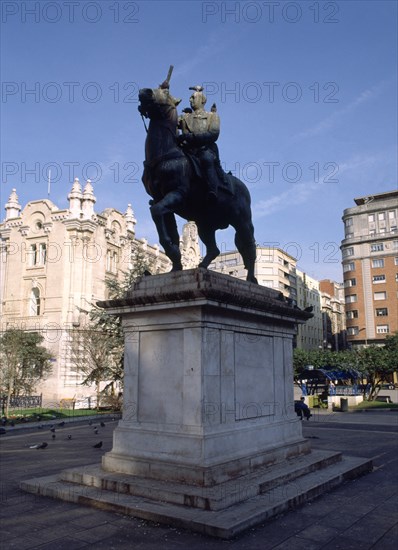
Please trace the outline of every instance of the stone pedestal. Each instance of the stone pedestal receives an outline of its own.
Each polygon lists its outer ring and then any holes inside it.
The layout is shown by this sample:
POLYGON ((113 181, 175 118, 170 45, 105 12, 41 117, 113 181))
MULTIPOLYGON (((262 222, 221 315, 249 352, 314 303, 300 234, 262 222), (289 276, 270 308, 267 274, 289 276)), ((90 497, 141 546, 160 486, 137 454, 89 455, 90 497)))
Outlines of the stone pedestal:
POLYGON ((311 451, 309 443, 302 436, 301 422, 294 412, 292 357, 292 340, 298 323, 304 322, 311 315, 287 305, 275 291, 203 269, 197 269, 143 278, 129 293, 126 299, 101 303, 112 313, 121 315, 125 332, 124 416, 115 430, 112 450, 104 455, 102 464, 64 470, 60 474, 21 482, 21 487, 26 491, 93 506, 198 531, 222 538, 230 538, 245 529, 317 496, 343 481, 370 470, 372 461, 344 456, 334 451, 311 451))
POLYGON ((127 473, 148 478, 209 486, 251 473, 257 468, 309 452, 309 443, 303 440, 300 421, 294 411, 292 357, 292 341, 297 323, 304 322, 310 315, 287 305, 275 291, 203 269, 197 269, 143 278, 123 301, 105 303, 110 313, 122 315, 125 337, 125 369, 123 417, 115 431, 113 449, 103 457, 103 468, 108 471, 127 473))

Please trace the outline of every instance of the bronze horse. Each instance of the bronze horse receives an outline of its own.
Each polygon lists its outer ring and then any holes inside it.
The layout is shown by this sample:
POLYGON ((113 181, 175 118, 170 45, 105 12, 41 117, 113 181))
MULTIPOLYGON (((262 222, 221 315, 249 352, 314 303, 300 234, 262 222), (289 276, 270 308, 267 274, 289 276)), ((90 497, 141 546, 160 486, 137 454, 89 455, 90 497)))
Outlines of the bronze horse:
POLYGON ((173 271, 182 269, 178 230, 175 215, 196 223, 199 236, 206 248, 206 253, 199 266, 206 268, 220 253, 215 240, 215 232, 219 229, 224 229, 231 225, 236 229, 235 244, 243 259, 247 274, 247 281, 257 283, 254 272, 256 256, 256 247, 253 228, 249 192, 244 183, 231 174, 224 174, 229 181, 230 193, 226 192, 220 185, 217 202, 210 204, 206 201, 206 186, 200 182, 191 161, 177 144, 177 134, 178 116, 176 106, 181 102, 170 94, 168 88, 159 87, 155 89, 140 89, 139 94, 139 112, 150 120, 145 145, 145 168, 142 180, 146 190, 153 199, 150 203, 150 211, 158 232, 160 242, 173 265, 173 271))

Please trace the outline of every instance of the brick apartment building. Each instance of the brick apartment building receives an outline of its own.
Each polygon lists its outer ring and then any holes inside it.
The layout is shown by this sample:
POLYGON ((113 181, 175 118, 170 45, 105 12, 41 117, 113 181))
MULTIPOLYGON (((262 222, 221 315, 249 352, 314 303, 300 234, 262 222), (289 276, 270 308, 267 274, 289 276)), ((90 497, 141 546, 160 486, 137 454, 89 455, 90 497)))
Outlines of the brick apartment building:
POLYGON ((343 219, 345 230, 345 237, 341 244, 344 278, 347 331, 347 341, 353 346, 366 346, 372 344, 383 344, 387 335, 391 335, 398 330, 398 232, 397 228, 398 212, 398 191, 392 191, 354 199, 356 206, 343 211, 343 219))

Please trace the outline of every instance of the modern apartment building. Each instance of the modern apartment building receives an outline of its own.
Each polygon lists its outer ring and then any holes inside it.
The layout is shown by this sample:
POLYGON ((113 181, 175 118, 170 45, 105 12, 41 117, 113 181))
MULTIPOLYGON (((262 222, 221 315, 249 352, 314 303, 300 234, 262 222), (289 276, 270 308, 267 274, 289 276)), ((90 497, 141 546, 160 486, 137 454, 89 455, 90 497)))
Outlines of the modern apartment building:
MULTIPOLYGON (((287 298, 292 299, 295 304, 296 296, 296 260, 291 256, 279 248, 271 247, 257 247, 257 255, 255 267, 255 275, 260 285, 266 286, 280 292, 287 298)), ((210 264, 209 269, 228 274, 244 280, 246 279, 246 271, 241 257, 237 250, 222 253, 210 264)))
POLYGON ((398 190, 353 199, 357 206, 344 210, 343 219, 345 230, 345 237, 341 244, 344 279, 347 329, 347 342, 353 346, 366 346, 370 344, 382 344, 388 334, 392 334, 398 330, 398 232, 397 228, 398 212, 398 190))
MULTIPOLYGON (((94 211, 95 197, 91 181, 87 182, 83 190, 77 178, 68 196, 68 208, 60 209, 50 200, 46 199, 29 202, 23 209, 19 203, 17 192, 13 190, 5 207, 6 217, 0 225, 0 308, 2 332, 12 327, 30 331, 39 331, 44 337, 44 344, 50 349, 54 358, 52 374, 43 384, 39 391, 43 393, 43 400, 57 403, 62 398, 85 399, 95 393, 94 389, 81 385, 82 375, 70 361, 71 331, 82 326, 82 310, 91 309, 90 304, 106 298, 105 278, 122 278, 122 272, 130 269, 133 252, 139 248, 148 256, 155 272, 168 271, 172 265, 157 245, 151 246, 143 239, 137 239, 135 232, 136 221, 130 204, 124 214, 112 208, 108 208, 100 214, 94 211)), ((184 247, 190 249, 187 239, 184 247)))

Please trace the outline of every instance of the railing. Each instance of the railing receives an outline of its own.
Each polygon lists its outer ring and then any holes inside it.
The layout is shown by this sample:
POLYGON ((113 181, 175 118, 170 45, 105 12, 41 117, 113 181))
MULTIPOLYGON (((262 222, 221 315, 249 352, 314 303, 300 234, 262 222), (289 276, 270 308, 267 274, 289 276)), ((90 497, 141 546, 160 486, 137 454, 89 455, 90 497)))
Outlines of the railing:
POLYGON ((333 388, 329 387, 329 395, 345 396, 348 395, 361 395, 362 393, 360 389, 356 386, 355 385, 353 386, 337 386, 333 388))
MULTIPOLYGON (((9 403, 9 408, 19 408, 23 409, 28 408, 34 408, 42 406, 42 395, 38 396, 11 396, 9 403)), ((0 397, 0 403, 3 410, 7 404, 8 398, 7 396, 0 397)))

